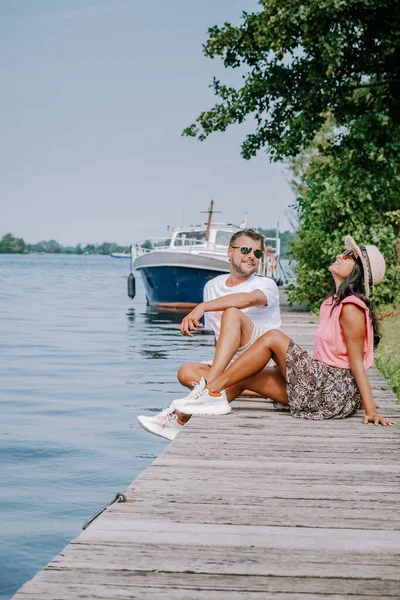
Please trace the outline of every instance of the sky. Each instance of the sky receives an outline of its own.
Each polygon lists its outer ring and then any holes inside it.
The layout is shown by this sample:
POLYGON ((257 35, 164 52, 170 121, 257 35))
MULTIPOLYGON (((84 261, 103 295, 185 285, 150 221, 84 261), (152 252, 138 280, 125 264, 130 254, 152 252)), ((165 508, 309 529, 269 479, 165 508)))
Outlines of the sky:
POLYGON ((247 226, 271 228, 279 224, 281 230, 291 229, 286 213, 294 198, 285 164, 271 164, 263 150, 249 162, 240 156, 240 144, 251 129, 251 122, 213 135, 203 142, 181 136, 182 130, 202 112, 212 107, 217 100, 209 87, 214 76, 228 83, 238 80, 237 75, 223 68, 222 60, 205 58, 202 49, 209 27, 226 22, 239 25, 243 9, 249 12, 260 8, 256 0, 22 0, 0 0, 0 77, 2 84, 0 99, 0 237, 9 232, 29 243, 53 239, 64 245, 111 242, 127 245, 147 238, 165 236, 169 227, 203 223, 211 198, 215 203, 215 221, 239 224, 247 211, 247 226))

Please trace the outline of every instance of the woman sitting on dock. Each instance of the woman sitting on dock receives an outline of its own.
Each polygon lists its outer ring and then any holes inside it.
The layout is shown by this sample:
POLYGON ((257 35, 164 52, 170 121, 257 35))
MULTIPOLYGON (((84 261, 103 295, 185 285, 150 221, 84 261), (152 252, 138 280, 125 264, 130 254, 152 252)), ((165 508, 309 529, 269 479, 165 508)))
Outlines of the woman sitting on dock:
POLYGON ((379 342, 378 326, 372 302, 368 299, 370 287, 383 281, 385 270, 384 258, 376 246, 358 246, 351 236, 345 236, 346 250, 340 254, 329 268, 334 280, 332 294, 322 303, 320 311, 320 324, 316 333, 314 359, 285 334, 277 330, 271 330, 263 335, 223 373, 213 380, 198 386, 196 396, 174 401, 173 405, 177 411, 188 414, 222 414, 215 410, 216 405, 227 404, 247 389, 289 407, 293 417, 318 420, 343 418, 353 415, 362 405, 365 411, 364 423, 391 425, 396 422, 376 414, 376 408, 366 370, 373 366, 373 351, 379 342), (277 367, 265 367, 272 356, 277 367))

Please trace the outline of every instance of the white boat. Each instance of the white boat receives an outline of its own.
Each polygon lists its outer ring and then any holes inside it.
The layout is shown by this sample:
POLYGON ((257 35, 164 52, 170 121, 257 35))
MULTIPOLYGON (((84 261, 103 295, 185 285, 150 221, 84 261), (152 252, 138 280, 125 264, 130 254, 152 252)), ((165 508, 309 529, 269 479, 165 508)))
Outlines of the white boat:
MULTIPOLYGON (((212 217, 214 204, 212 200, 208 212, 208 223, 202 226, 174 228, 169 238, 159 238, 148 240, 131 246, 132 260, 135 269, 140 271, 146 291, 147 300, 150 305, 167 308, 192 308, 202 301, 204 287, 207 282, 218 275, 229 272, 228 249, 230 240, 233 234, 244 227, 231 224, 217 223, 212 223, 212 217)), ((275 245, 274 252, 279 253, 279 236, 274 240, 275 245)), ((259 273, 264 275, 265 265, 261 259, 259 273)))
POLYGON ((120 258, 131 259, 131 254, 129 253, 125 253, 111 252, 109 256, 113 258, 120 258))

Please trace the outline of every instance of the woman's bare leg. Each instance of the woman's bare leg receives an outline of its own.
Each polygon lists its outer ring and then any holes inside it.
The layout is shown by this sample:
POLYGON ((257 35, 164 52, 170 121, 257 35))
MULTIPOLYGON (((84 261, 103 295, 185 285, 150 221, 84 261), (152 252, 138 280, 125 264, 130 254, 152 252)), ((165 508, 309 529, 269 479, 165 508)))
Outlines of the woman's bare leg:
MULTIPOLYGON (((286 360, 286 351, 290 340, 286 335, 274 330, 262 336, 219 377, 206 385, 210 392, 218 392, 225 388, 228 401, 231 402, 246 390, 253 391, 261 396, 278 402, 284 405, 288 404, 286 381, 279 368, 273 367, 264 367, 264 360, 252 362, 253 347, 255 348, 257 357, 267 356, 269 362, 270 354, 266 353, 270 345, 274 347, 274 356, 277 363, 284 359, 284 367, 286 360), (259 370, 260 363, 262 370, 255 374, 244 379, 242 377, 242 373, 249 371, 259 370), (251 368, 246 364, 251 361, 251 368), (239 369, 234 368, 239 362, 239 369), (241 368, 240 363, 246 363, 241 368), (242 360, 247 356, 248 360, 242 360), (275 333, 280 334, 275 337, 275 333)), ((187 363, 188 373, 193 373, 197 366, 209 368, 198 363, 187 363)), ((175 411, 181 421, 185 423, 190 419, 190 415, 175 411)), ((180 375, 181 384, 184 375, 183 371, 180 375)))
POLYGON ((207 387, 210 392, 219 392, 247 379, 251 378, 262 370, 273 356, 280 373, 284 380, 286 376, 286 354, 290 339, 287 335, 277 330, 270 330, 264 334, 226 370, 214 380, 207 383, 207 387))
POLYGON ((259 396, 276 401, 284 405, 288 404, 286 385, 286 381, 277 368, 273 367, 265 367, 262 371, 255 375, 239 382, 225 389, 228 401, 231 402, 236 398, 242 394, 244 390, 250 390, 257 393, 259 396))
POLYGON ((178 380, 180 384, 192 390, 194 384, 200 381, 203 376, 207 381, 210 379, 209 373, 210 375, 211 366, 207 364, 201 363, 184 363, 179 369, 177 375, 178 380))

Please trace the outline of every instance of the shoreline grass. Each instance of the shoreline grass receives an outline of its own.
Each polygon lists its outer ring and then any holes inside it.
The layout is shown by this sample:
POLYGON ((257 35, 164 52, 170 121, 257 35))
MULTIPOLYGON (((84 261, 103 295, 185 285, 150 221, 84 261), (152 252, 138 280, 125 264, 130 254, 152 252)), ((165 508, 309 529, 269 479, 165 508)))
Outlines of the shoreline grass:
POLYGON ((381 329, 382 337, 375 354, 375 364, 387 381, 389 385, 400 401, 400 351, 399 347, 400 333, 400 312, 395 313, 387 317, 383 317, 381 321, 381 329))

